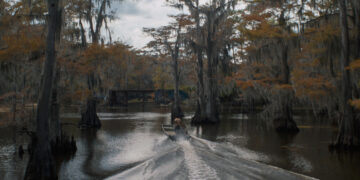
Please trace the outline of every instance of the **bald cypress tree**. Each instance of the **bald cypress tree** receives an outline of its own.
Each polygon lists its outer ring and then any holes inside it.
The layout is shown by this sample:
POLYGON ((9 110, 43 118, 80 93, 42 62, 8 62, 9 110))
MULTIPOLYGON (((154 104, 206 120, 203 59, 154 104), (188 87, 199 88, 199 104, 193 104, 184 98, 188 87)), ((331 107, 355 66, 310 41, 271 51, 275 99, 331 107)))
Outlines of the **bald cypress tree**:
POLYGON ((352 99, 352 90, 351 75, 349 67, 350 63, 349 50, 350 46, 349 45, 349 31, 347 19, 347 15, 346 0, 338 1, 339 5, 340 15, 339 21, 341 29, 341 44, 342 48, 340 62, 340 66, 342 73, 342 96, 341 103, 342 109, 341 109, 343 116, 340 123, 339 128, 337 139, 334 146, 341 147, 348 147, 359 146, 360 143, 357 131, 360 131, 356 127, 356 123, 354 115, 354 111, 350 104, 350 100, 352 99))
POLYGON ((229 59, 227 47, 231 44, 232 29, 233 29, 231 21, 228 21, 237 2, 236 0, 215 0, 203 6, 199 6, 199 1, 183 0, 184 3, 188 8, 195 23, 195 31, 191 39, 192 46, 197 56, 198 80, 198 96, 199 96, 197 109, 195 115, 192 119, 192 123, 198 124, 199 123, 216 123, 220 121, 219 116, 219 87, 218 83, 219 77, 219 68, 220 64, 226 64, 229 59), (206 56, 207 64, 207 71, 203 72, 203 52, 206 56), (200 23, 200 18, 204 19, 204 23, 200 23), (203 75, 207 75, 204 79, 203 75))
POLYGON ((46 42, 46 59, 43 68, 43 74, 42 81, 38 103, 36 121, 37 119, 36 137, 33 138, 33 142, 34 148, 31 155, 26 171, 25 175, 25 179, 57 179, 55 168, 55 164, 52 156, 51 151, 49 140, 49 128, 50 106, 55 67, 56 62, 55 47, 57 25, 60 23, 58 16, 60 15, 58 10, 59 4, 59 0, 47 0, 48 12, 48 32, 46 42))

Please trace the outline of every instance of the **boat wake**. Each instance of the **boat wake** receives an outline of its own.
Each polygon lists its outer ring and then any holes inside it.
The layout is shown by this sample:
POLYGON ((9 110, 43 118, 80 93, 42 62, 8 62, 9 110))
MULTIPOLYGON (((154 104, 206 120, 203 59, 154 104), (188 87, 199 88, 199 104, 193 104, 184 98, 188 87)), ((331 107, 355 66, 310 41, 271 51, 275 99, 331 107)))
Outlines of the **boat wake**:
POLYGON ((107 178, 110 179, 186 179, 206 180, 229 179, 274 179, 279 180, 284 179, 288 180, 295 179, 313 179, 313 178, 294 173, 283 169, 267 165, 252 160, 261 158, 263 155, 256 156, 256 152, 249 152, 242 150, 234 150, 234 147, 212 142, 197 137, 193 137, 189 140, 175 141, 167 141, 163 139, 159 142, 162 144, 155 145, 157 154, 143 162, 131 168, 124 171, 118 172, 107 178), (246 159, 243 157, 250 157, 247 155, 241 155, 237 153, 249 153, 251 158, 246 159), (163 151, 159 150, 165 146, 168 147, 163 149, 163 151), (166 144, 173 144, 170 146, 166 144))
POLYGON ((95 135, 91 135, 84 134, 77 144, 79 149, 75 158, 62 164, 60 170, 64 176, 60 176, 60 180, 69 177, 79 179, 118 179, 137 180, 141 179, 150 180, 167 179, 178 180, 187 179, 206 180, 229 179, 272 179, 276 180, 307 179, 311 178, 258 162, 267 162, 269 158, 264 154, 231 144, 231 139, 237 138, 240 142, 247 140, 236 136, 225 136, 218 142, 214 142, 193 136, 189 139, 176 138, 177 141, 172 141, 158 128, 161 124, 165 124, 169 123, 170 119, 165 118, 164 114, 158 113, 138 113, 134 115, 129 113, 123 114, 120 113, 111 115, 102 113, 99 118, 110 118, 114 119, 104 121, 104 127, 108 131, 102 130, 98 131, 95 135), (128 126, 119 131, 114 125, 128 126), (80 172, 84 173, 79 175, 73 175, 72 172, 80 172), (124 118, 120 122, 119 118, 124 118))
POLYGON ((210 167, 198 156, 197 155, 189 141, 184 140, 177 143, 181 146, 181 147, 184 153, 185 164, 187 169, 189 173, 189 179, 195 179, 200 180, 211 179, 215 180, 220 179, 217 175, 216 171, 212 168, 210 167))

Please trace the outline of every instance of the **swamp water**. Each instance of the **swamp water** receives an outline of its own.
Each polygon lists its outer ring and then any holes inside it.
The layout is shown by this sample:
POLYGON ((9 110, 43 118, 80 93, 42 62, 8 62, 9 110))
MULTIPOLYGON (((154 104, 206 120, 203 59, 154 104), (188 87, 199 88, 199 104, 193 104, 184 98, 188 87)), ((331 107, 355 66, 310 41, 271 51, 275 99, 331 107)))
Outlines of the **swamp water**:
MULTIPOLYGON (((301 131, 296 135, 291 136, 278 134, 265 123, 255 116, 239 114, 236 108, 226 108, 220 124, 195 127, 188 126, 188 131, 193 138, 189 141, 172 142, 161 132, 161 124, 170 124, 169 108, 157 106, 149 103, 144 105, 138 104, 132 104, 126 108, 106 110, 101 110, 98 114, 102 122, 102 128, 97 131, 83 131, 72 125, 65 125, 66 132, 73 135, 77 141, 78 150, 71 159, 57 159, 59 179, 197 179, 304 179, 304 177, 295 173, 302 174, 321 179, 360 179, 360 153, 354 153, 338 154, 329 152, 328 145, 336 134, 335 129, 327 123, 304 116, 295 117, 301 131)), ((26 153, 22 160, 14 154, 17 148, 14 144, 14 128, 0 128, 0 179, 22 179, 28 158, 26 153)), ((80 118, 79 114, 67 111, 61 115, 63 122, 77 124, 80 118)), ((185 119, 188 123, 192 114, 191 109, 185 109, 185 119)), ((26 138, 17 138, 17 144, 25 143, 26 138)))

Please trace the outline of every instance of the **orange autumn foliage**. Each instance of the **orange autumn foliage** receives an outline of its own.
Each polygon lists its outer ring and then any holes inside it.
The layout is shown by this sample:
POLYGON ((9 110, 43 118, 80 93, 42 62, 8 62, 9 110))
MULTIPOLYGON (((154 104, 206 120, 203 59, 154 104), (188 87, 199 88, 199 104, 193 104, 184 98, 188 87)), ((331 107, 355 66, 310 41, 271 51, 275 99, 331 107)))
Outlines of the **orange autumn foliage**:
POLYGON ((291 84, 278 84, 274 86, 275 89, 280 90, 292 90, 293 88, 291 84))
POLYGON ((26 31, 20 31, 19 33, 8 35, 3 37, 2 40, 5 45, 5 48, 0 49, 0 62, 10 61, 14 60, 18 60, 25 57, 30 55, 32 52, 45 50, 44 49, 45 43, 43 38, 42 38, 40 34, 28 32, 26 31))
POLYGON ((359 59, 352 61, 350 64, 350 69, 355 70, 360 68, 360 59, 359 59))
POLYGON ((269 23, 265 21, 262 21, 256 28, 252 29, 243 30, 243 34, 244 32, 246 36, 247 35, 250 40, 253 40, 261 38, 280 38, 284 37, 284 36, 281 29, 278 27, 274 26, 269 23))
POLYGON ((235 81, 236 86, 243 90, 244 90, 255 87, 256 85, 257 87, 270 88, 276 81, 277 83, 277 79, 271 76, 270 70, 269 67, 264 64, 258 63, 254 62, 256 63, 245 64, 247 65, 244 64, 240 66, 240 71, 237 72, 232 75, 235 81))
POLYGON ((350 105, 359 110, 360 110, 360 99, 355 99, 353 100, 349 100, 350 105))
POLYGON ((319 98, 327 96, 331 94, 331 91, 335 89, 335 86, 327 79, 322 75, 319 74, 315 76, 310 76, 309 73, 301 69, 295 69, 292 73, 292 79, 294 86, 295 91, 295 95, 300 98, 304 98, 307 97, 311 99, 319 99, 319 98))
POLYGON ((240 80, 236 82, 237 87, 238 87, 243 90, 245 90, 253 87, 254 85, 253 86, 253 81, 249 80, 240 80))

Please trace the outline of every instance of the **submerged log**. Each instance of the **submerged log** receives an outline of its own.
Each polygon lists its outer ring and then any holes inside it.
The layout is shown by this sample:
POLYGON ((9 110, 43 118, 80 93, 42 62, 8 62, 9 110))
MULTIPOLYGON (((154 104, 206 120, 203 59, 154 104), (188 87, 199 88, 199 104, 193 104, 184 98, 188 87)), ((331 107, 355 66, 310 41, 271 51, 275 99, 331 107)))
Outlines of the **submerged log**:
POLYGON ((85 112, 82 112, 81 117, 81 121, 80 121, 78 126, 81 128, 99 128, 101 127, 101 123, 99 118, 96 113, 96 99, 93 97, 89 97, 87 101, 86 109, 85 112))

